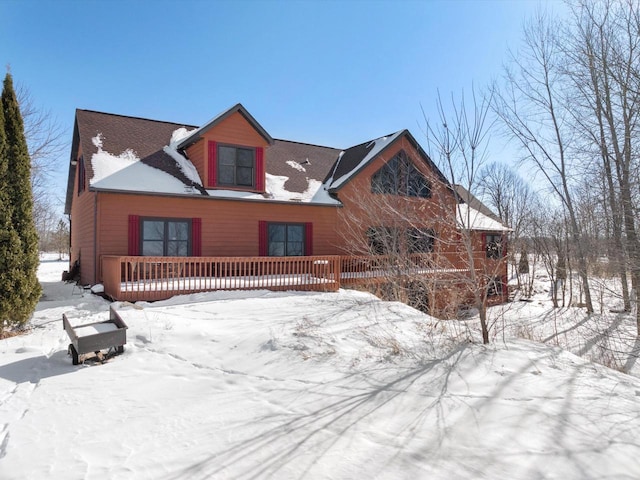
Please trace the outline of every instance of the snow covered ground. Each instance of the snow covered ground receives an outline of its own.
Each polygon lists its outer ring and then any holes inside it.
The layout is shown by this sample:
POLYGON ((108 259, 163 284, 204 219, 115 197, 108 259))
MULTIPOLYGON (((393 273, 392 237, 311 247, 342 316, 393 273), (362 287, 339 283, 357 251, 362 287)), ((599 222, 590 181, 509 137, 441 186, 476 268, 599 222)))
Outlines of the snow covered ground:
MULTIPOLYGON (((126 352, 102 364, 93 361, 74 367, 66 351, 69 340, 62 327, 62 312, 77 324, 107 319, 109 303, 58 279, 66 263, 44 260, 39 271, 45 294, 32 321, 31 333, 0 341, 0 479, 93 478, 174 479, 233 478, 433 479, 482 478, 640 479, 640 379, 593 363, 560 347, 588 356, 605 350, 597 347, 610 315, 585 316, 574 308, 552 312, 543 290, 530 302, 517 302, 491 310, 496 340, 488 347, 467 340, 477 338, 474 318, 461 322, 436 320, 399 303, 382 302, 367 294, 344 290, 334 293, 221 292, 178 297, 153 304, 117 305, 128 327, 126 352)), ((632 318, 621 315, 612 331, 622 368, 638 373, 626 333, 632 318)))

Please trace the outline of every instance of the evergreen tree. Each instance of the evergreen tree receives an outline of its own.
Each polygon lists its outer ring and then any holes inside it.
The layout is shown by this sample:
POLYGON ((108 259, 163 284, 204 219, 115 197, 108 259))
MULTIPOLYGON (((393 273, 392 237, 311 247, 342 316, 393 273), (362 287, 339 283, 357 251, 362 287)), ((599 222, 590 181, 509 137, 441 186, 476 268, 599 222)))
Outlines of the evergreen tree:
POLYGON ((7 177, 8 165, 7 153, 8 149, 5 132, 5 126, 3 109, 0 107, 0 335, 4 330, 5 326, 12 324, 12 313, 20 299, 15 287, 15 278, 19 277, 18 267, 21 257, 21 245, 17 233, 13 227, 11 215, 12 209, 9 202, 7 177))
MULTIPOLYGON (((12 240, 17 247, 18 258, 9 266, 14 284, 6 305, 10 308, 4 321, 14 325, 23 325, 33 312, 41 294, 41 288, 37 278, 38 256, 38 239, 33 217, 33 200, 30 179, 31 167, 21 114, 15 92, 11 75, 7 73, 4 82, 1 96, 6 144, 3 163, 6 164, 6 175, 2 175, 6 193, 6 203, 9 208, 3 209, 9 212, 11 225, 17 237, 12 240)), ((4 263, 10 263, 7 258, 4 263)))

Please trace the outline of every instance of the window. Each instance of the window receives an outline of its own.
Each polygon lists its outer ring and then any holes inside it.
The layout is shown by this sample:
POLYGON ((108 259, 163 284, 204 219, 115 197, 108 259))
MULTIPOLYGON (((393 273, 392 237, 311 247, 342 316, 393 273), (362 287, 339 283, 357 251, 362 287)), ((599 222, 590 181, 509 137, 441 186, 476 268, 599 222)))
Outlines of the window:
POLYGON ((398 229, 389 227, 370 227, 367 231, 367 240, 370 252, 374 255, 388 255, 399 254, 401 250, 401 236, 399 235, 400 231, 398 229))
POLYGON ((424 229, 412 228, 407 230, 407 246, 409 254, 424 253, 429 253, 434 251, 434 244, 435 232, 431 229, 424 229))
POLYGON ((387 162, 383 167, 373 174, 371 182, 371 189, 373 193, 382 194, 388 194, 404 196, 427 198, 431 197, 431 187, 429 182, 423 175, 407 157, 403 151, 387 162))
POLYGON ((191 228, 190 221, 186 220, 144 219, 141 222, 141 249, 142 255, 149 256, 188 256, 190 253, 191 242, 190 236, 191 228))
POLYGON ((268 226, 268 256, 303 256, 305 253, 305 224, 278 224, 270 223, 268 226))
POLYGON ((489 282, 487 288, 487 297, 490 297, 502 295, 505 285, 502 278, 498 276, 489 279, 489 282))
POLYGON ((408 254, 427 253, 434 252, 435 232, 431 229, 421 229, 415 228, 405 229, 390 227, 381 227, 370 227, 366 232, 369 251, 374 255, 398 255, 403 252, 408 254))
POLYGON ((496 234, 485 234, 485 242, 486 258, 494 259, 498 259, 503 256, 503 252, 502 235, 496 234))
POLYGON ((237 186, 254 186, 255 170, 255 149, 222 145, 218 146, 217 165, 218 173, 217 178, 218 184, 222 185, 237 186))

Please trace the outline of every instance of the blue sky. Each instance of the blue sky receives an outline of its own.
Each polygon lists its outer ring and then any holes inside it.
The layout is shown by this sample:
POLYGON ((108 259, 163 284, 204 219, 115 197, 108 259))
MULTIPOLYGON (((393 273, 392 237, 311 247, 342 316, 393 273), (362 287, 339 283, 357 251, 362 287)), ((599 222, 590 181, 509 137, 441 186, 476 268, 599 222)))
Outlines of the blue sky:
MULTIPOLYGON (((51 183, 64 191, 75 108, 82 108, 195 125, 199 125, 240 101, 273 137, 343 148, 407 127, 424 144, 419 125, 424 125, 421 104, 429 117, 435 117, 435 102, 438 89, 444 97, 484 86, 500 74, 508 48, 517 48, 525 18, 551 2, 527 1, 258 1, 138 1, 0 0, 0 62, 10 64, 15 83, 28 87, 37 105, 51 112, 68 132, 69 148, 59 160, 59 174, 51 183)), ((489 153, 497 160, 505 160, 500 142, 489 153)))

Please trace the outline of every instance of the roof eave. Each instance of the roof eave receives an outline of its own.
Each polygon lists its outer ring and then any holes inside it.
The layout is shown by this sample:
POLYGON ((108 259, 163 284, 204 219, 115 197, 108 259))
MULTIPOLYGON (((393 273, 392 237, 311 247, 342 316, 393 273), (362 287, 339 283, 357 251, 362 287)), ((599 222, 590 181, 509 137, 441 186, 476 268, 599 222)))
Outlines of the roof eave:
POLYGON ((68 177, 67 184, 64 213, 70 216, 74 190, 77 162, 77 156, 79 144, 79 136, 77 118, 77 112, 74 124, 74 128, 72 140, 72 147, 70 156, 68 177))

